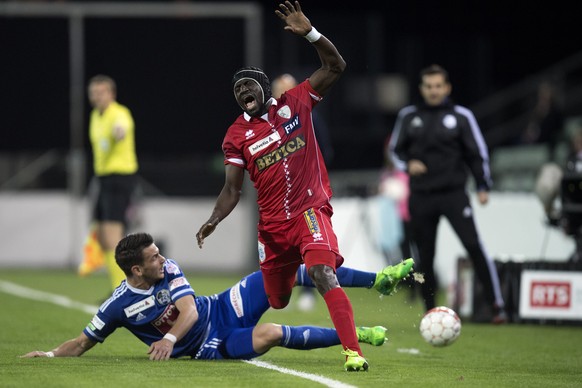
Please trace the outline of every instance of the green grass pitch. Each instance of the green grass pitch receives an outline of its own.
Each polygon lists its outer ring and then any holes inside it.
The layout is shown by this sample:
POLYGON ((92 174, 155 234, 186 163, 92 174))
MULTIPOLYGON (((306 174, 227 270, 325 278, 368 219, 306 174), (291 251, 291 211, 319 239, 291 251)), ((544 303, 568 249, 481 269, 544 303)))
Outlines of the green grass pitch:
MULTIPOLYGON (((352 301, 357 325, 383 325, 387 327, 389 340, 384 346, 374 347, 362 343, 362 349, 370 364, 369 372, 349 373, 344 371, 340 347, 304 351, 276 348, 255 360, 297 372, 290 374, 238 361, 194 361, 187 359, 153 362, 148 360, 146 346, 126 331, 118 330, 106 341, 79 358, 23 359, 17 356, 33 350, 50 350, 66 340, 77 336, 92 316, 88 312, 24 298, 0 290, 0 387, 169 387, 174 386, 221 387, 366 387, 400 386, 405 387, 582 387, 582 328, 578 326, 563 326, 510 324, 501 326, 463 322, 461 337, 449 347, 434 348, 424 342, 418 331, 422 308, 419 300, 410 301, 408 289, 402 288, 395 296, 381 298, 374 290, 346 289, 352 301), (323 381, 309 380, 304 376, 321 376, 323 381)), ((107 295, 108 280, 102 273, 79 279, 73 271, 38 270, 1 270, 0 280, 66 297, 85 304, 96 305, 107 295)), ((284 310, 266 312, 263 321, 297 325, 307 324, 332 326, 323 300, 319 297, 316 309, 308 313, 299 312, 292 303, 284 310)), ((189 281, 198 294, 209 294, 221 291, 237 281, 238 276, 213 276, 206 274, 188 274, 189 281)))

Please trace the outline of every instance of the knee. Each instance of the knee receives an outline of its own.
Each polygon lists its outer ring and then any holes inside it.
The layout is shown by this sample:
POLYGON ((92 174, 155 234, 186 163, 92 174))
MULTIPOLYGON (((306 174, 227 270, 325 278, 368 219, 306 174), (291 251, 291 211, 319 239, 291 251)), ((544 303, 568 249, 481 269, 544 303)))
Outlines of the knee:
POLYGON ((331 267, 324 265, 315 265, 309 268, 309 275, 319 292, 323 295, 328 291, 339 286, 335 272, 331 267))
POLYGON ((256 327, 259 331, 259 335, 263 340, 264 342, 272 344, 279 344, 282 337, 282 330, 281 326, 276 324, 270 323, 263 323, 265 324, 260 324, 256 327))
POLYGON ((256 326, 253 330, 253 349, 258 353, 263 353, 267 351, 272 347, 280 345, 282 337, 282 330, 281 326, 271 323, 264 323, 256 326))
POLYGON ((287 295, 283 296, 269 296, 268 299, 269 305, 274 309, 282 309, 286 307, 289 303, 290 299, 290 295, 287 295))

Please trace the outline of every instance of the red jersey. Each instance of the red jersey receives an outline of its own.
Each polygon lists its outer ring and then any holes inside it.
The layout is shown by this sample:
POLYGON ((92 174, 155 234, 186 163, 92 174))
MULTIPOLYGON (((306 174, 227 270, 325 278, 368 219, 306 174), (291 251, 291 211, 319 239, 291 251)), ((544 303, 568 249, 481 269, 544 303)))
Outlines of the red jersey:
POLYGON ((239 116, 228 129, 222 146, 225 157, 225 164, 232 164, 246 169, 257 191, 259 210, 261 220, 278 221, 287 220, 302 214, 306 210, 312 207, 317 208, 329 202, 332 192, 326 167, 315 136, 311 112, 314 107, 322 98, 306 80, 284 94, 278 99, 271 98, 272 103, 267 113, 260 118, 252 117, 245 113, 239 116))

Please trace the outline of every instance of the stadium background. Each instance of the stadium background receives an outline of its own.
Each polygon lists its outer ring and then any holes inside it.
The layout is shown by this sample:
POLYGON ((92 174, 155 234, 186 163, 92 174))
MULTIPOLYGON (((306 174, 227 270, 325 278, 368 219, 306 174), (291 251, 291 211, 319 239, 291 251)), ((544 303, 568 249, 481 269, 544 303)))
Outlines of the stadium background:
MULTIPOLYGON (((575 31, 577 13, 556 3, 529 8, 520 4, 481 1, 460 3, 386 2, 365 1, 340 5, 336 2, 302 1, 302 5, 315 26, 332 39, 348 62, 348 71, 318 109, 331 127, 335 158, 329 166, 337 198, 355 199, 349 203, 336 202, 336 222, 346 226, 347 242, 356 257, 371 255, 367 226, 368 201, 382 165, 383 144, 392 127, 398 107, 417 100, 417 71, 431 63, 440 63, 451 72, 454 100, 475 109, 493 156, 497 149, 513 146, 522 126, 503 124, 529 111, 539 79, 558 76, 575 97, 580 89, 581 49, 575 31), (517 91, 518 97, 502 105, 495 105, 517 91), (355 231, 365 235, 355 239, 355 231)), ((199 267, 213 268, 232 253, 217 251, 221 238, 248 233, 252 241, 252 207, 240 206, 205 251, 192 250, 192 231, 205 219, 224 180, 220 146, 225 129, 240 112, 232 97, 230 80, 234 70, 244 65, 242 21, 228 18, 217 19, 117 18, 87 18, 85 26, 85 77, 104 72, 118 80, 119 101, 131 108, 137 124, 137 145, 147 201, 143 216, 148 230, 165 238, 169 254, 187 251, 199 267)), ((4 249, 0 262, 5 267, 29 262, 38 265, 75 263, 87 224, 87 203, 64 200, 58 193, 67 193, 69 172, 68 156, 71 149, 69 84, 68 23, 64 17, 1 17, 0 22, 0 46, 5 60, 0 61, 0 134, 0 204, 3 214, 0 227, 4 249), (50 243, 35 260, 26 256, 27 240, 42 235, 50 243), (35 194, 35 206, 26 205, 22 211, 12 202, 35 194)), ((548 232, 556 249, 549 253, 562 260, 571 249, 571 241, 556 231, 547 232, 541 224, 541 209, 526 187, 493 202, 483 226, 486 245, 493 245, 494 254, 509 253, 538 259, 548 232), (498 225, 510 209, 514 214, 498 225), (505 234, 498 228, 512 226, 505 234), (531 240, 542 243, 529 248, 531 240), (496 244, 488 243, 489 234, 496 244)), ((289 71, 300 78, 308 76, 318 63, 312 47, 283 30, 273 11, 278 1, 254 2, 262 8, 263 44, 263 68, 271 75, 289 71)), ((85 125, 77 130, 83 141, 85 188, 90 178, 90 152, 85 125)), ((567 115, 582 115, 576 98, 568 98, 567 115)), ((84 122, 90 109, 84 95, 84 122)), ((456 253, 445 252, 446 260, 456 260, 456 253)), ((526 173, 535 175, 535 164, 526 173)))
MULTIPOLYGON (((375 100, 374 83, 378 77, 391 76, 404 83, 391 84, 400 92, 395 105, 417 101, 417 75, 420 68, 431 63, 440 63, 450 70, 455 100, 471 107, 487 97, 541 72, 579 52, 580 45, 573 30, 576 24, 575 13, 560 5, 527 7, 515 3, 480 1, 467 3, 377 2, 369 1, 340 5, 335 2, 305 1, 303 5, 314 24, 334 41, 348 62, 347 73, 319 109, 331 126, 335 157, 330 166, 332 170, 380 168, 382 163, 382 144, 391 129, 398 106, 379 107, 375 100)), ((214 194, 222 179, 221 173, 204 175, 207 179, 178 179, 184 173, 214 171, 215 161, 225 129, 239 112, 230 92, 230 79, 234 70, 243 65, 241 22, 229 19, 88 18, 86 24, 86 77, 99 73, 111 74, 119 82, 119 100, 132 108, 138 127, 138 149, 145 177, 167 195, 214 194)), ((1 17, 0 23, 1 46, 6 56, 0 65, 2 119, 0 123, 5 138, 0 144, 0 152, 38 151, 49 149, 66 150, 70 147, 69 123, 68 24, 65 18, 19 18, 1 17)), ((263 10, 264 48, 264 67, 271 76, 287 70, 301 77, 308 76, 317 63, 313 48, 283 30, 273 11, 278 1, 259 2, 263 10)), ((492 147, 513 143, 513 136, 493 136, 493 126, 482 128, 492 147)), ((65 174, 54 171, 35 184, 45 187, 64 185, 65 174)), ((90 108, 85 100, 85 118, 90 108)), ((498 116, 506 116, 512 112, 498 112, 498 116)), ((86 150, 90 149, 85 135, 86 150)))
MULTIPOLYGON (((378 77, 400 91, 396 102, 415 101, 417 71, 427 63, 440 62, 451 71, 456 100, 486 114, 478 116, 491 149, 494 172, 502 172, 488 207, 474 207, 485 244, 498 259, 539 259, 544 251, 550 259, 563 260, 574 248, 570 238, 542 224, 542 207, 531 192, 531 178, 537 171, 536 149, 513 146, 517 118, 530 107, 539 78, 561 75, 569 92, 566 114, 579 117, 580 53, 577 12, 556 2, 542 4, 492 1, 440 2, 362 0, 341 6, 336 2, 304 0, 302 4, 315 25, 334 40, 348 61, 349 70, 319 109, 332 125, 336 158, 330 168, 336 193, 334 223, 351 266, 377 270, 369 225, 379 222, 368 188, 376 184, 384 140, 393 124, 395 110, 374 106, 373 85, 378 77), (509 173, 512 189, 499 185, 509 173)), ((19 387, 44 386, 162 386, 174 381, 210 387, 255 386, 258 379, 279 386, 312 387, 313 381, 236 362, 193 364, 189 362, 150 363, 145 350, 128 332, 119 331, 111 341, 79 359, 22 359, 17 356, 33 349, 47 350, 75 335, 91 315, 77 309, 94 305, 109 285, 105 275, 80 278, 74 272, 89 219, 86 186, 80 198, 71 193, 67 180, 71 147, 67 23, 63 18, 14 18, 0 16, 0 289, 4 314, 0 315, 0 385, 19 387)), ((219 147, 225 128, 239 112, 231 96, 230 77, 243 56, 239 21, 133 20, 116 18, 87 20, 85 77, 99 72, 111 74, 119 82, 119 99, 134 111, 138 127, 138 149, 146 191, 141 213, 142 225, 164 244, 164 252, 192 270, 187 276, 199 294, 209 294, 232 284, 239 275, 215 276, 207 271, 248 271, 240 266, 254 230, 250 201, 243 202, 206 243, 204 251, 195 247, 193 233, 207 216, 224 178, 219 147)), ((482 325, 464 321, 462 338, 451 348, 430 348, 417 333, 423 307, 404 291, 385 299, 370 296, 370 290, 349 291, 360 325, 386 324, 390 340, 384 347, 365 349, 371 363, 370 374, 340 374, 337 348, 299 352, 276 348, 259 360, 306 376, 328 376, 328 386, 369 386, 394 383, 412 387, 445 386, 466 382, 472 386, 580 386, 580 365, 579 327, 560 325, 482 325)), ((305 77, 317 63, 313 50, 306 43, 283 32, 272 12, 276 1, 263 2, 264 66, 270 75, 286 70, 305 77)), ((266 321, 329 326, 328 311, 320 302, 314 311, 298 313, 293 307, 266 313, 266 321)), ((460 250, 445 222, 439 232, 438 273, 449 275, 460 250)), ((580 312, 580 281, 572 283, 572 311, 580 312)), ((83 124, 85 171, 90 171, 90 150, 83 124)), ((90 108, 83 98, 85 121, 90 108)), ((256 270, 254 258, 247 265, 256 270)))

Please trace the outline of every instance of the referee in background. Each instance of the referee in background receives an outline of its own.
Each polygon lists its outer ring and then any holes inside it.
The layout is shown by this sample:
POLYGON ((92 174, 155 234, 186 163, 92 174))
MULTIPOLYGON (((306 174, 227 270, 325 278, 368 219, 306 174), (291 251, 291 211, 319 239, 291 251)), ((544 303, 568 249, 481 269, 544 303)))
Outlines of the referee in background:
POLYGON ((491 184, 488 150, 473 113, 467 108, 454 104, 450 99, 451 87, 448 72, 440 65, 431 65, 421 71, 419 88, 424 104, 402 108, 398 115, 389 145, 390 153, 398 167, 408 172, 410 176, 410 195, 409 204, 413 240, 418 245, 420 264, 418 271, 424 273, 425 281, 422 285, 422 294, 427 311, 435 306, 436 293, 438 287, 434 271, 434 259, 438 224, 442 215, 446 217, 472 260, 476 274, 484 287, 484 295, 491 308, 493 324, 506 323, 507 319, 499 284, 499 279, 494 262, 487 254, 478 235, 468 194, 466 188, 469 171, 475 179, 479 203, 484 206, 488 201, 491 184))

